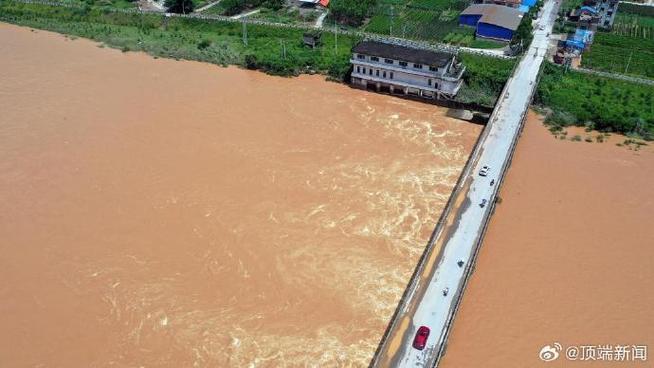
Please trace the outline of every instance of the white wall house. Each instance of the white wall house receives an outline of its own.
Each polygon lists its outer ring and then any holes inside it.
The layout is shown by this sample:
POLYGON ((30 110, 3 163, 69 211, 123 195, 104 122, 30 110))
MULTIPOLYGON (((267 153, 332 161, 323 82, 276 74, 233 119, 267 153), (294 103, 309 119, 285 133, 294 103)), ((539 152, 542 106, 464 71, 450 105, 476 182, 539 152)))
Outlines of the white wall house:
POLYGON ((450 98, 456 95, 462 84, 462 76, 465 68, 461 63, 457 63, 455 55, 449 53, 420 49, 374 41, 362 41, 354 47, 351 61, 353 68, 351 78, 353 85, 365 88, 371 87, 378 91, 418 96, 429 99, 450 98))

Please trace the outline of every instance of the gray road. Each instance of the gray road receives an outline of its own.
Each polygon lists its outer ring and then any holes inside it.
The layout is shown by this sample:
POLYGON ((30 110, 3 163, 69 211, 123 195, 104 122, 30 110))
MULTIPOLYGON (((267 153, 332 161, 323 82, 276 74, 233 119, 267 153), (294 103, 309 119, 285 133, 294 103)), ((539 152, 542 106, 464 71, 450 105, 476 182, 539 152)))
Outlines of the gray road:
POLYGON ((502 179, 521 129, 523 120, 536 87, 539 70, 544 58, 559 4, 549 0, 544 5, 541 14, 534 28, 535 32, 531 46, 516 68, 505 88, 469 164, 463 174, 463 179, 455 189, 453 205, 435 232, 430 251, 411 285, 388 334, 371 365, 377 367, 433 367, 440 358, 449 330, 473 263, 473 259, 491 213, 497 193, 498 184, 502 179), (423 351, 411 347, 417 328, 423 325, 429 327, 432 332, 423 351), (483 165, 490 167, 488 176, 483 177, 478 174, 483 165), (487 204, 481 208, 480 203, 485 200, 487 204), (495 185, 490 185, 491 180, 495 180, 495 185))

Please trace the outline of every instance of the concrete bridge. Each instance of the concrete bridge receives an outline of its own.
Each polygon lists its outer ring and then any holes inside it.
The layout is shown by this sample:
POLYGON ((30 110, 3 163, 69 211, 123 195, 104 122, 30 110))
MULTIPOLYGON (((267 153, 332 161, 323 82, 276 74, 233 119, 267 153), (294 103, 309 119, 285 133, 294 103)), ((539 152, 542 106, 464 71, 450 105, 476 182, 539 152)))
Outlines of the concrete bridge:
POLYGON ((436 367, 445 352, 448 335, 469 278, 474 269, 476 257, 496 201, 498 189, 510 164, 517 141, 522 130, 525 117, 535 91, 559 5, 555 0, 546 0, 535 28, 534 38, 529 49, 516 66, 501 95, 487 125, 481 135, 460 177, 422 257, 371 363, 371 367, 436 367), (423 350, 416 349, 412 345, 416 332, 420 326, 426 326, 432 331, 423 350), (483 166, 489 167, 487 176, 478 175, 483 166))

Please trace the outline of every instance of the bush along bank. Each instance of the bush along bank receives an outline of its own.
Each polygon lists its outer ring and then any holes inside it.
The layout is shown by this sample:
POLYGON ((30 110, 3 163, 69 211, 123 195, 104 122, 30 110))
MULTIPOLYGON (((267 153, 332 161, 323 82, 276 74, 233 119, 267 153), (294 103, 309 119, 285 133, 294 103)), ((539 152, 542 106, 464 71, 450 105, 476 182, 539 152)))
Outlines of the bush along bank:
MULTIPOLYGON (((257 69, 273 75, 291 76, 303 73, 320 73, 328 75, 330 79, 346 82, 350 72, 351 48, 360 40, 354 36, 323 31, 320 45, 314 49, 303 45, 303 29, 255 24, 247 24, 244 38, 243 24, 235 22, 179 17, 166 17, 161 14, 130 12, 118 12, 111 9, 87 6, 83 7, 66 7, 8 1, 2 1, 0 5, 0 21, 12 23, 91 39, 125 51, 143 51, 153 56, 200 61, 223 65, 237 65, 250 69, 257 69)), ((467 68, 464 77, 465 83, 454 102, 483 106, 489 108, 493 106, 516 61, 464 53, 459 54, 467 68)))
POLYGON ((590 127, 605 132, 615 132, 649 140, 654 140, 654 87, 572 71, 567 71, 563 68, 546 62, 537 93, 536 103, 551 110, 546 122, 554 128, 573 125, 590 127))
POLYGON ((90 7, 63 7, 5 1, 0 4, 0 21, 38 28, 91 39, 125 51, 143 51, 153 56, 202 61, 222 65, 235 65, 262 70, 273 75, 291 76, 306 72, 317 72, 326 74, 335 79, 342 80, 346 77, 349 67, 350 50, 356 41, 354 37, 339 34, 337 40, 330 32, 323 32, 321 47, 313 49, 304 46, 302 39, 304 31, 300 29, 248 24, 246 28, 247 38, 243 34, 243 25, 235 22, 226 22, 180 17, 166 17, 162 14, 116 12, 110 9, 90 7))

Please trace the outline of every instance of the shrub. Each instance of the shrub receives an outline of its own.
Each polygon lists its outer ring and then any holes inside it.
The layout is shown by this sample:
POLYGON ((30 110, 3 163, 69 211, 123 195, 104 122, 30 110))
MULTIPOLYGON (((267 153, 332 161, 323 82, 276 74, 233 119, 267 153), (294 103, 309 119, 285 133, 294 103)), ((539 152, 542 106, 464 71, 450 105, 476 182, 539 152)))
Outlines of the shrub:
POLYGON ((190 13, 194 10, 194 4, 192 0, 165 0, 164 4, 169 12, 177 13, 181 13, 185 14, 190 13))
POLYGON ((204 39, 197 44, 197 48, 201 50, 203 50, 207 48, 211 45, 211 41, 204 39))

